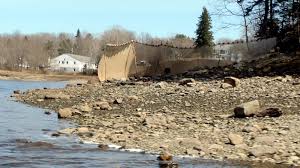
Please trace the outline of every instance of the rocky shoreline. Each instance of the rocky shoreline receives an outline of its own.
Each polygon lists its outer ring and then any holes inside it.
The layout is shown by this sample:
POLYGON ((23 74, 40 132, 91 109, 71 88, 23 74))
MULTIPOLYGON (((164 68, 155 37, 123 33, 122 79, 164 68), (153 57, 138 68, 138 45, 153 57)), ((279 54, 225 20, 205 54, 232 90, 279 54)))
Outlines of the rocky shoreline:
POLYGON ((224 84, 223 80, 211 79, 195 81, 194 79, 186 79, 175 82, 122 82, 98 83, 90 82, 89 84, 69 85, 62 89, 55 89, 31 90, 24 93, 15 92, 14 96, 21 101, 33 105, 57 111, 59 117, 73 120, 78 124, 78 128, 71 128, 58 131, 54 136, 77 134, 82 140, 99 143, 99 148, 105 149, 107 144, 116 144, 125 149, 140 149, 153 153, 167 151, 173 155, 188 155, 205 159, 224 160, 232 160, 271 163, 282 166, 287 165, 300 166, 300 78, 295 76, 278 76, 276 77, 255 77, 238 79, 238 86, 224 84), (243 103, 256 100, 264 107, 279 108, 284 114, 279 117, 253 117, 239 118, 231 117, 234 113, 234 108, 243 103))

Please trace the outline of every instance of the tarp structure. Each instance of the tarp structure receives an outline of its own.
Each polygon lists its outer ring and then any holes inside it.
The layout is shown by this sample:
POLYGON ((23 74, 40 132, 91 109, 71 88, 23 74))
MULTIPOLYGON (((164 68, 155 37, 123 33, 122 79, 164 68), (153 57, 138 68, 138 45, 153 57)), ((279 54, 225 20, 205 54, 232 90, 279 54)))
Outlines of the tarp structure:
POLYGON ((210 67, 227 65, 231 62, 222 60, 205 58, 201 57, 201 53, 199 49, 191 48, 180 48, 164 45, 157 45, 145 44, 133 41, 127 43, 119 45, 107 45, 98 67, 98 74, 100 81, 113 80, 125 80, 130 77, 153 76, 163 75, 167 73, 174 74, 183 73, 189 70, 205 66, 210 67))

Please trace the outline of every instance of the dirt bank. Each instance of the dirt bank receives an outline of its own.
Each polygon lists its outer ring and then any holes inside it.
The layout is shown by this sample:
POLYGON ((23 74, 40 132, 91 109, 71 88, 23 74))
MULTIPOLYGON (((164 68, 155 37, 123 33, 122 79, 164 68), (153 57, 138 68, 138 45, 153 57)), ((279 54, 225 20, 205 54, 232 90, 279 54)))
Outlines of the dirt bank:
POLYGON ((61 112, 62 117, 67 117, 78 123, 78 127, 60 131, 59 134, 78 134, 83 140, 96 142, 102 144, 116 144, 126 148, 136 148, 155 153, 166 150, 175 155, 189 155, 209 159, 225 160, 261 161, 282 165, 300 166, 300 77, 278 76, 276 77, 255 77, 240 79, 240 86, 233 88, 226 85, 225 89, 221 88, 223 80, 211 80, 191 81, 182 85, 177 82, 123 82, 96 84, 89 84, 77 86, 72 85, 62 89, 33 90, 16 96, 20 101, 61 112), (238 104, 258 99, 262 107, 276 107, 282 109, 283 115, 277 118, 265 117, 253 117, 240 119, 227 117, 233 114, 233 110, 238 104))

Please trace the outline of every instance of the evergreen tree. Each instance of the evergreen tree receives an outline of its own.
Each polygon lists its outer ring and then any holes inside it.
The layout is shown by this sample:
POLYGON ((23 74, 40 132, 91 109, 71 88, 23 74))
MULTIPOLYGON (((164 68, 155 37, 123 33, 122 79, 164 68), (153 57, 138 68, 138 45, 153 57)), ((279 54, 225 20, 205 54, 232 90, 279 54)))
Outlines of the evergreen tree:
POLYGON ((213 46, 213 35, 211 30, 212 28, 211 19, 208 12, 206 8, 204 7, 201 15, 199 18, 199 22, 197 25, 198 27, 196 31, 196 39, 195 43, 198 48, 206 46, 207 47, 212 48, 213 46))
POLYGON ((83 53, 83 44, 80 30, 78 29, 75 37, 76 39, 76 41, 74 45, 74 53, 80 55, 84 54, 83 53))

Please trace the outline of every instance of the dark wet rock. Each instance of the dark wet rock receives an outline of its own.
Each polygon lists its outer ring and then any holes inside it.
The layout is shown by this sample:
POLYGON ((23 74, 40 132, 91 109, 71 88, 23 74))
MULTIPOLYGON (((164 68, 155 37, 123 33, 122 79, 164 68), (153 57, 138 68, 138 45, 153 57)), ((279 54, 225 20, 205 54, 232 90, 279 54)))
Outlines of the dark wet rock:
POLYGON ((59 137, 60 135, 57 131, 56 133, 52 133, 51 136, 54 137, 59 137))
POLYGON ((232 87, 239 87, 241 82, 240 81, 238 78, 232 77, 227 77, 224 79, 224 83, 230 84, 232 87))
POLYGON ((44 98, 44 99, 48 100, 51 99, 49 100, 54 99, 70 99, 70 96, 68 95, 57 93, 49 93, 45 95, 44 98))
POLYGON ((179 168, 179 165, 177 163, 173 162, 164 161, 160 161, 159 164, 159 168, 179 168))
POLYGON ((47 111, 45 111, 44 114, 49 115, 51 115, 51 112, 47 111))
POLYGON ((99 149, 103 151, 105 151, 109 150, 109 146, 104 144, 100 144, 98 145, 98 149, 99 149))
POLYGON ((268 108, 266 109, 265 109, 261 111, 257 114, 255 115, 258 117, 267 117, 265 116, 272 117, 279 117, 283 114, 281 110, 278 108, 268 108))
POLYGON ((19 90, 15 90, 14 89, 13 94, 21 94, 21 91, 19 90))

